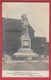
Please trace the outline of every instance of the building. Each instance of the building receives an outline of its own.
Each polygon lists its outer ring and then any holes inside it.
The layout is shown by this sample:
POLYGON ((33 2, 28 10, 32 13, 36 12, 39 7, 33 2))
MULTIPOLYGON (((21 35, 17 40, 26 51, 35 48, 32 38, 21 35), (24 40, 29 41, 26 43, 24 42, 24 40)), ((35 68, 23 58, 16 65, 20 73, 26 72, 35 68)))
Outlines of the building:
MULTIPOLYGON (((22 32, 22 25, 21 20, 14 19, 4 18, 2 20, 2 25, 3 35, 2 33, 3 38, 2 36, 3 42, 3 56, 4 54, 13 55, 13 53, 17 52, 20 47, 21 47, 20 43, 20 39, 22 32)), ((31 38, 31 47, 34 53, 35 52, 37 54, 43 55, 41 54, 45 55, 48 55, 48 43, 46 41, 46 37, 35 37, 34 32, 35 34, 35 30, 33 30, 33 29, 29 23, 28 29, 30 38, 31 38)))

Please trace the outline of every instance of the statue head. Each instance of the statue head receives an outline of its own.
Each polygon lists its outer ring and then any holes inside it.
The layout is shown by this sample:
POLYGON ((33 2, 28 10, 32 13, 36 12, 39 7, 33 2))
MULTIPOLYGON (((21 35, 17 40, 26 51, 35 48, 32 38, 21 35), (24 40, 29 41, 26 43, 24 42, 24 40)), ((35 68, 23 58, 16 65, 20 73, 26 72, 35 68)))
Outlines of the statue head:
POLYGON ((26 14, 23 14, 21 17, 23 21, 27 21, 28 19, 26 14))

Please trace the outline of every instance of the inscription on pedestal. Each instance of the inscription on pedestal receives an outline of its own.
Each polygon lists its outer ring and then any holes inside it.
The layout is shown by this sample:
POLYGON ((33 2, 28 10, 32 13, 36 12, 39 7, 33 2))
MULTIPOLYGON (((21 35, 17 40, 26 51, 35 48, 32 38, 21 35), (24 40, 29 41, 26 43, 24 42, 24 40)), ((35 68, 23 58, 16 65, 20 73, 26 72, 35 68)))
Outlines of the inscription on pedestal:
POLYGON ((29 41, 28 40, 24 40, 23 43, 23 48, 29 48, 29 41))

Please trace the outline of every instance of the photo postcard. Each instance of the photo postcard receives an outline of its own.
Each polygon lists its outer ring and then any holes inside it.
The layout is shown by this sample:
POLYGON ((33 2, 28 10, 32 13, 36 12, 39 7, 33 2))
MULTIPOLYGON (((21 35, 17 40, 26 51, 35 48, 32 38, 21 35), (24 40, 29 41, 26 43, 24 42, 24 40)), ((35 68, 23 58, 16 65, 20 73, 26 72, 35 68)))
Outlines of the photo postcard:
POLYGON ((43 3, 41 2, 3 2, 2 5, 2 77, 32 77, 34 78, 39 77, 43 78, 41 77, 49 77, 49 3, 47 2, 48 3, 44 2, 43 3))

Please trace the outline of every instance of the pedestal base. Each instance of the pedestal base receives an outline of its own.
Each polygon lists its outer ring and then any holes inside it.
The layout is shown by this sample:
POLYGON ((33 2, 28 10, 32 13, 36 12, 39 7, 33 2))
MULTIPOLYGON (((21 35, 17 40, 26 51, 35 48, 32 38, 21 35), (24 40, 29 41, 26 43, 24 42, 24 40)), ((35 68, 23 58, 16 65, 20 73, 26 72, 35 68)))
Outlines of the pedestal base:
POLYGON ((17 53, 14 53, 13 56, 17 57, 15 58, 20 57, 27 57, 27 60, 32 60, 32 57, 38 57, 39 55, 35 53, 33 53, 33 51, 29 48, 20 48, 17 53))

